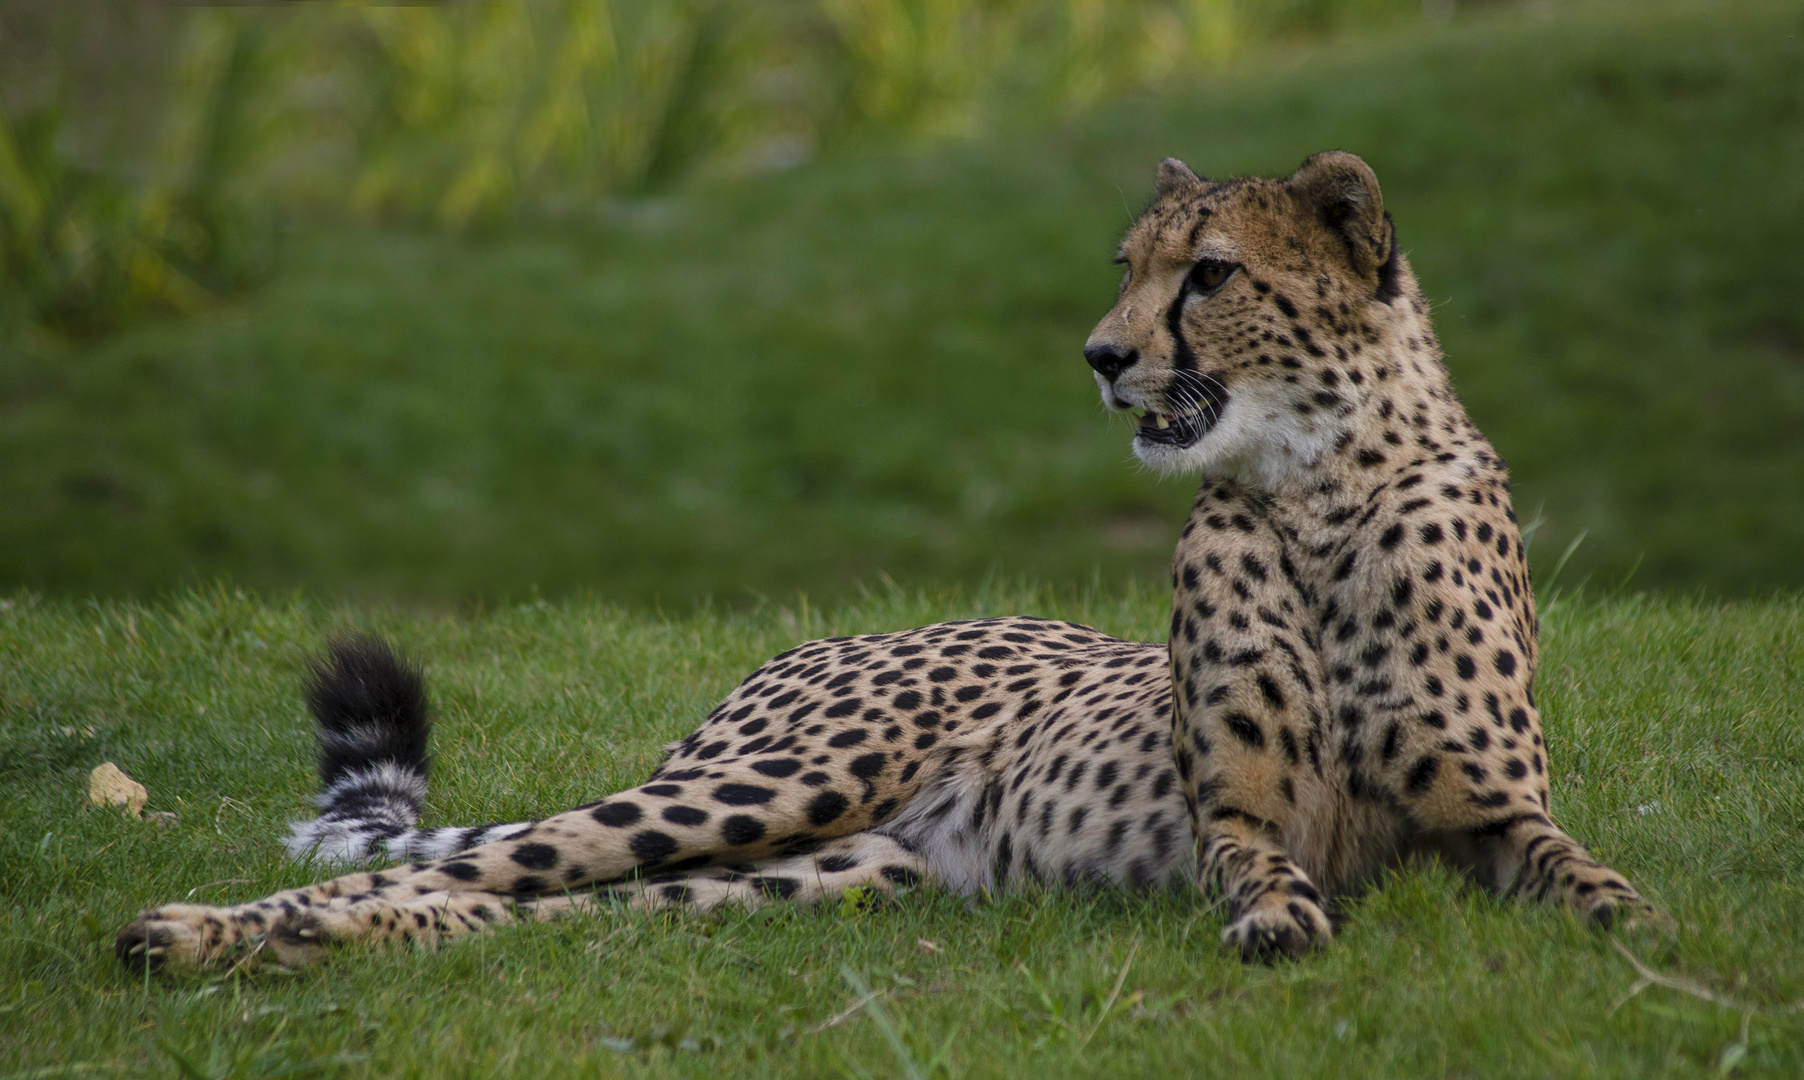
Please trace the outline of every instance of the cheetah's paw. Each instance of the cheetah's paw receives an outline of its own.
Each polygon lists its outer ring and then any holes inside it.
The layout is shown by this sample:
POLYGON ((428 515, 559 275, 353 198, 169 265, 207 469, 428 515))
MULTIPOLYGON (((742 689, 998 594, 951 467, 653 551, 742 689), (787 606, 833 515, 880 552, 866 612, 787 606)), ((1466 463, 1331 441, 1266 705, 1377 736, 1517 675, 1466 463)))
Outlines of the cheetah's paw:
POLYGON ((1305 897, 1274 892, 1263 897, 1230 923, 1221 935, 1224 945, 1237 949, 1245 961, 1270 961, 1285 957, 1299 957, 1316 948, 1326 945, 1333 937, 1332 924, 1326 912, 1314 901, 1305 897))
POLYGON ((1604 930, 1635 932, 1643 931, 1670 932, 1674 927, 1673 921, 1630 888, 1623 892, 1601 892, 1588 897, 1578 905, 1578 911, 1585 921, 1604 930))
POLYGON ((218 909, 195 905, 171 905, 145 912, 119 932, 115 940, 115 954, 128 969, 138 972, 199 970, 212 964, 242 942, 218 909))

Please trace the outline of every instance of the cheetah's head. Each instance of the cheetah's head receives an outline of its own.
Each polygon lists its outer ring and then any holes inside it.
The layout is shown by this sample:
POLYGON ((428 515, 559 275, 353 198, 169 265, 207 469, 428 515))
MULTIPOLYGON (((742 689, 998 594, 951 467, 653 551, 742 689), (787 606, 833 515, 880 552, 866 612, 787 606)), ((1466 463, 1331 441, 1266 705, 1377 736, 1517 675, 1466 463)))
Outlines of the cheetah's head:
POLYGON ((1418 307, 1413 280, 1396 246, 1375 175, 1361 159, 1345 152, 1311 156, 1290 178, 1208 181, 1173 158, 1158 167, 1156 201, 1127 232, 1116 260, 1127 267, 1116 303, 1091 334, 1084 351, 1110 408, 1145 410, 1133 443, 1137 457, 1163 472, 1208 471, 1266 487, 1310 468, 1340 441, 1373 376, 1386 369, 1377 353, 1418 307))

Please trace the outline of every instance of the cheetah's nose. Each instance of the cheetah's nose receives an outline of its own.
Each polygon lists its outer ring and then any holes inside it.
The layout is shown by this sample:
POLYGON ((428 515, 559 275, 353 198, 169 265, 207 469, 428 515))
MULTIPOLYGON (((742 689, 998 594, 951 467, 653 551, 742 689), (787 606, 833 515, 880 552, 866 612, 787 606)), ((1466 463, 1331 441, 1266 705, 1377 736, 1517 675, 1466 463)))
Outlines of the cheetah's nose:
POLYGON ((1123 351, 1112 345, 1100 343, 1087 345, 1084 351, 1085 358, 1091 367, 1106 379, 1112 382, 1120 373, 1134 365, 1138 359, 1138 352, 1134 348, 1123 351))

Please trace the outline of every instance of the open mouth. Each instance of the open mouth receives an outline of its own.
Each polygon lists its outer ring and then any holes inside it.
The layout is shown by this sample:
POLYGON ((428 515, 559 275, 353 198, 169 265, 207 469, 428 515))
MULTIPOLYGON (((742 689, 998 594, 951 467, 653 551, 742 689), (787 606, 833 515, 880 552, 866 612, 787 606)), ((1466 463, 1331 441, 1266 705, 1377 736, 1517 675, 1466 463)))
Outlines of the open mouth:
POLYGON ((1205 435, 1219 419, 1227 400, 1227 394, 1203 385, 1198 380, 1187 380, 1183 390, 1184 405, 1168 413, 1148 409, 1139 421, 1137 438, 1146 442, 1183 448, 1193 445, 1205 435))

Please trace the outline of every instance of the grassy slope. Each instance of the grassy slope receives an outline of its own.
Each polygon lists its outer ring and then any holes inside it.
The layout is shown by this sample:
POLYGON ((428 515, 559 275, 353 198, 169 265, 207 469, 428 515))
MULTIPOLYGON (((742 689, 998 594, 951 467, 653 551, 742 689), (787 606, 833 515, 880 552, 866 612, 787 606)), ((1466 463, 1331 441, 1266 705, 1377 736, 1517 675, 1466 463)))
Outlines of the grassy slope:
POLYGON ((1101 418, 1077 348, 1112 293, 1111 245, 1159 157, 1176 151, 1213 175, 1282 171, 1324 145, 1357 149, 1376 165, 1475 415, 1516 468, 1520 510, 1547 516, 1535 554, 1544 574, 1571 538, 1590 530, 1567 574, 1616 581, 1645 553, 1637 583, 1754 592, 1804 578, 1804 260, 1804 16, 1789 2, 1612 4, 1550 18, 1507 11, 1398 40, 1345 45, 1078 119, 1052 134, 831 162, 725 189, 625 208, 600 226, 462 239, 377 231, 305 231, 289 241, 283 275, 240 307, 205 320, 152 326, 64 353, 0 355, 0 581, 61 593, 151 591, 220 574, 259 587, 492 597, 587 587, 624 602, 848 590, 854 580, 971 581, 991 568, 1063 579, 1158 577, 1190 485, 1139 475, 1127 462, 1125 427, 1101 418))
MULTIPOLYGON (((1356 903, 1340 943, 1320 957, 1275 968, 1245 968, 1216 948, 1222 915, 1202 898, 1045 895, 964 902, 928 893, 872 914, 793 910, 701 920, 616 917, 510 932, 437 953, 353 958, 295 976, 137 985, 114 968, 109 934, 146 902, 255 895, 307 877, 282 862, 276 840, 309 791, 307 738, 295 687, 302 650, 346 622, 384 629, 429 661, 440 717, 431 824, 542 815, 631 782, 746 669, 803 636, 893 628, 942 617, 1024 610, 1083 619, 1122 635, 1156 636, 1164 598, 997 590, 979 595, 875 597, 825 614, 762 611, 659 620, 585 603, 531 604, 458 617, 253 601, 218 591, 146 606, 12 601, 0 615, 0 1077, 60 1063, 118 1075, 177 1075, 166 1047, 224 1075, 253 1076, 349 1054, 345 1076, 906 1075, 877 1021, 863 1014, 813 1034, 854 999, 841 964, 878 989, 907 1053, 923 1070, 938 1053, 954 1076, 1237 1075, 1695 1076, 1737 1052, 1743 1013, 1655 987, 1621 1004, 1636 976, 1606 940, 1549 911, 1516 909, 1470 894, 1444 873, 1408 871, 1356 903), (169 829, 76 807, 87 769, 113 759, 150 788, 150 808, 180 815, 169 829)), ((1753 1008, 1740 1075, 1798 1076, 1804 1062, 1804 756, 1804 601, 1715 604, 1637 598, 1552 606, 1541 682, 1560 819, 1679 919, 1675 940, 1630 939, 1647 961, 1753 1008)))

